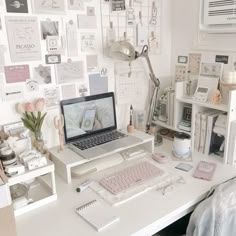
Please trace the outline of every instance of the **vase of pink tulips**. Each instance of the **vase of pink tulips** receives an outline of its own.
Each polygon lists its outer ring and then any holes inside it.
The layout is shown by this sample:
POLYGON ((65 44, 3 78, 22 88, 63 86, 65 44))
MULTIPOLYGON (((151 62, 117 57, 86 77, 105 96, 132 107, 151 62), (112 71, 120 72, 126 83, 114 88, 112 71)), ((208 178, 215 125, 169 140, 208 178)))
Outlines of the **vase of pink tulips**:
POLYGON ((24 124, 24 126, 30 130, 32 132, 33 136, 33 144, 37 149, 37 144, 38 146, 40 142, 41 147, 43 142, 42 134, 41 130, 43 122, 47 113, 46 112, 44 113, 42 112, 45 104, 45 102, 44 98, 39 98, 33 103, 28 102, 26 103, 17 103, 16 106, 16 111, 23 116, 21 119, 24 124))

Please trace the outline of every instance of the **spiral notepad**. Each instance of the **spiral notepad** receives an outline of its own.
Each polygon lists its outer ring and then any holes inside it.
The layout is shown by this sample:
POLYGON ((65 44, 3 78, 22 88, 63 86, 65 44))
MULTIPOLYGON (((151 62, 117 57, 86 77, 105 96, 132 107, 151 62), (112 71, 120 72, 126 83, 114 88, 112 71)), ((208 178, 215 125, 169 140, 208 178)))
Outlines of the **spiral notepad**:
POLYGON ((86 221, 98 231, 100 231, 106 228, 112 224, 118 221, 119 221, 119 217, 115 216, 112 212, 112 208, 106 205, 104 205, 100 202, 97 200, 93 200, 76 209, 76 212, 86 221))

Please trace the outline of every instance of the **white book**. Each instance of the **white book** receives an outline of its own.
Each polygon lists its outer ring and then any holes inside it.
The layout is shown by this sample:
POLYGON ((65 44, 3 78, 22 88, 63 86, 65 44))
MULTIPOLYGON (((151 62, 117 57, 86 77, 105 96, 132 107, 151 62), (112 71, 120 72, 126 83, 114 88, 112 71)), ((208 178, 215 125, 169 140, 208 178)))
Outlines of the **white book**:
POLYGON ((212 135, 213 127, 216 120, 219 114, 223 112, 218 111, 217 113, 217 110, 214 114, 208 115, 207 120, 207 130, 205 144, 204 154, 207 154, 207 156, 210 152, 211 139, 212 135))
POLYGON ((208 110, 204 112, 201 115, 201 133, 200 137, 199 152, 201 153, 205 153, 206 140, 207 128, 208 120, 208 116, 212 114, 214 114, 218 111, 212 110, 208 110))
POLYGON ((195 117, 195 136, 194 149, 198 151, 199 151, 200 142, 201 128, 201 112, 198 112, 195 117))
POLYGON ((77 208, 76 211, 80 216, 98 231, 100 231, 106 228, 116 222, 119 221, 119 217, 115 216, 112 211, 112 207, 106 205, 95 199, 87 203, 82 206, 77 208))

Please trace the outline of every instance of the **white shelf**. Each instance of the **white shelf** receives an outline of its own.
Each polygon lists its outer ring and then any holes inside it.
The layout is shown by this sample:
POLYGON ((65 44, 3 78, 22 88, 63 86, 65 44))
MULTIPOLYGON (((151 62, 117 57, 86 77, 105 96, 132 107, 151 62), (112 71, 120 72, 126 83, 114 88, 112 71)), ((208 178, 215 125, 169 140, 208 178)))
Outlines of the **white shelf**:
POLYGON ((191 131, 187 132, 189 131, 185 131, 178 128, 176 128, 172 126, 168 125, 164 122, 162 122, 158 120, 158 121, 155 122, 155 124, 164 128, 175 131, 185 133, 191 135, 191 131))
POLYGON ((154 122, 156 123, 155 124, 162 127, 172 130, 176 130, 175 129, 174 127, 169 125, 164 122, 158 120, 154 122))
POLYGON ((22 182, 26 182, 30 180, 35 178, 35 181, 33 183, 29 184, 30 188, 28 194, 28 198, 32 198, 33 202, 27 205, 15 210, 15 216, 16 216, 20 215, 37 208, 51 202, 56 200, 57 198, 55 180, 55 172, 54 174, 55 169, 54 165, 51 161, 47 160, 47 165, 40 168, 38 168, 34 170, 26 170, 26 172, 20 175, 13 176, 8 178, 8 185, 11 186, 22 182))
POLYGON ((55 169, 57 174, 63 178, 67 183, 71 183, 72 179, 71 173, 71 169, 76 166, 78 166, 86 163, 87 162, 95 160, 101 158, 112 156, 117 153, 123 152, 123 151, 134 148, 137 146, 151 153, 154 151, 154 137, 143 132, 141 131, 135 130, 129 135, 132 135, 139 138, 140 142, 134 145, 131 145, 126 147, 122 149, 116 150, 109 152, 106 153, 106 155, 101 155, 91 160, 86 159, 76 153, 70 149, 66 147, 63 151, 59 152, 58 151, 58 147, 53 147, 55 148, 50 149, 51 159, 55 165, 55 169))
POLYGON ((228 110, 228 105, 224 104, 217 104, 219 105, 212 104, 208 102, 204 103, 202 103, 195 101, 190 98, 176 98, 176 102, 177 101, 185 103, 199 105, 199 106, 213 109, 227 112, 228 110))

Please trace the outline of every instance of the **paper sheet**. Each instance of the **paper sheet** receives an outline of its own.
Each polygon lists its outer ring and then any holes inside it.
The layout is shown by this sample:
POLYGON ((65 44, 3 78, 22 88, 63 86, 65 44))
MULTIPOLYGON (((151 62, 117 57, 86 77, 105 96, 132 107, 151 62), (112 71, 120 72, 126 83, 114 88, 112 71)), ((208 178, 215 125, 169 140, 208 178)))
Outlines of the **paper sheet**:
POLYGON ((64 13, 65 9, 65 4, 64 0, 32 0, 33 11, 37 13, 49 13, 58 14, 64 13))
POLYGON ((101 78, 100 73, 96 73, 98 74, 90 74, 89 77, 90 94, 91 95, 99 94, 103 93, 108 92, 108 77, 102 77, 101 78))
POLYGON ((63 63, 59 64, 56 66, 58 83, 61 84, 65 83, 78 82, 82 79, 84 78, 84 66, 83 61, 74 61, 76 62, 71 62, 63 63))
POLYGON ((78 56, 78 42, 77 31, 77 27, 75 23, 71 20, 66 24, 67 40, 67 51, 68 57, 78 56))
POLYGON ((87 72, 97 72, 98 70, 98 60, 97 55, 88 55, 86 56, 87 66, 87 72))
POLYGON ((5 46, 4 45, 0 45, 0 73, 3 73, 4 72, 5 58, 4 59, 5 46))
POLYGON ((4 86, 4 88, 2 90, 2 100, 5 101, 22 100, 23 97, 24 99, 24 91, 23 86, 4 86))
POLYGON ((26 79, 30 79, 29 65, 18 65, 14 66, 5 66, 4 69, 5 73, 6 83, 14 83, 26 81, 26 79))
POLYGON ((29 61, 41 60, 41 49, 39 33, 38 28, 37 17, 32 17, 26 16, 28 17, 12 16, 7 16, 5 17, 8 39, 8 40, 10 51, 11 60, 14 62, 29 61))
POLYGON ((61 88, 62 94, 62 98, 65 99, 75 98, 76 96, 76 85, 74 84, 64 84, 66 85, 62 85, 61 88))
POLYGON ((84 52, 92 52, 96 50, 96 38, 95 33, 90 33, 84 32, 86 33, 81 33, 81 51, 84 52))
POLYGON ((83 11, 84 9, 84 0, 68 0, 68 9, 71 10, 76 10, 83 11))
POLYGON ((94 15, 93 14, 91 9, 90 11, 87 12, 91 15, 78 15, 78 27, 81 29, 93 29, 97 28, 96 20, 96 16, 94 15))
POLYGON ((57 88, 45 88, 44 91, 44 96, 46 103, 45 101, 45 105, 47 108, 51 108, 57 106, 58 106, 60 98, 59 97, 59 89, 57 88))
POLYGON ((87 96, 88 94, 88 89, 87 85, 83 84, 81 84, 77 86, 77 90, 78 90, 79 97, 87 96))

